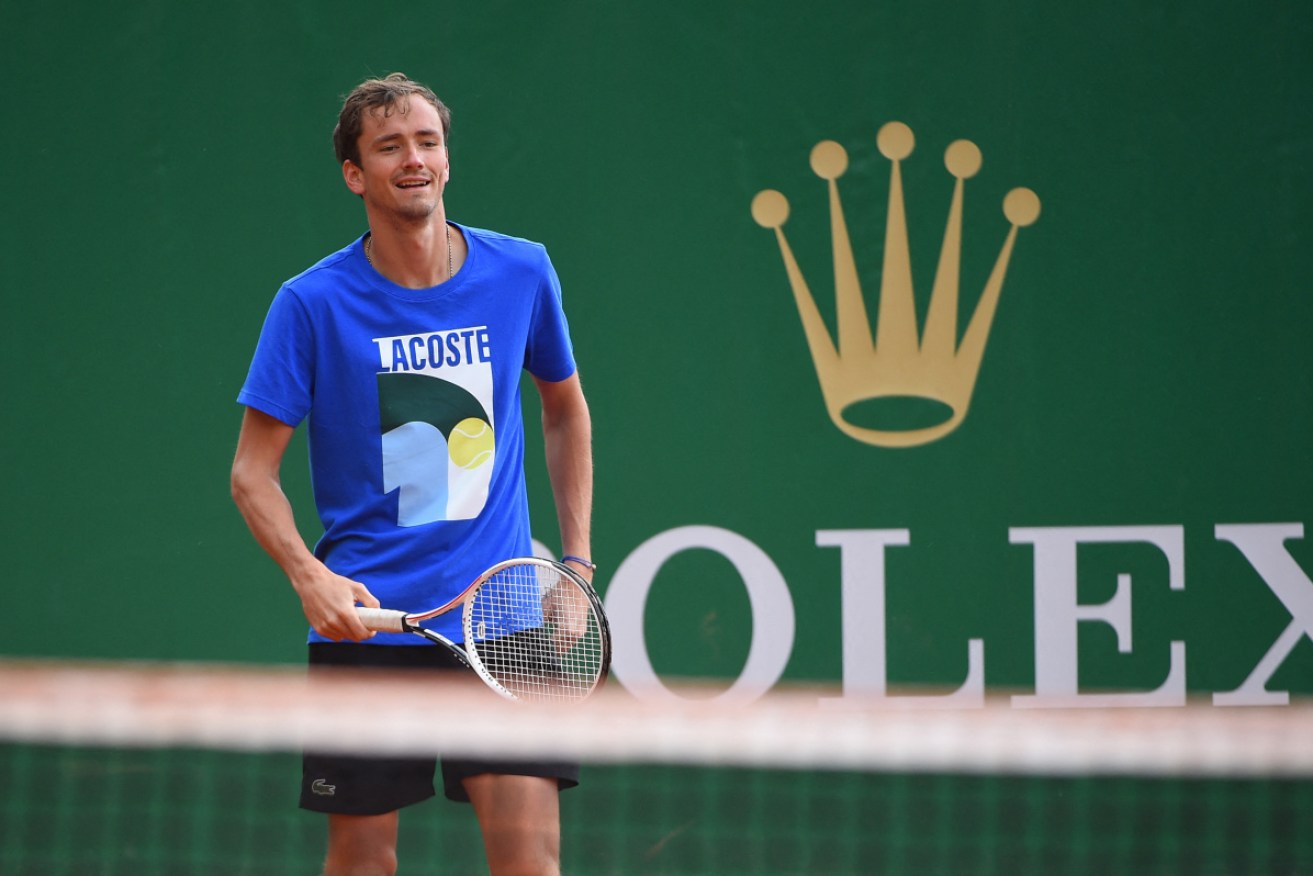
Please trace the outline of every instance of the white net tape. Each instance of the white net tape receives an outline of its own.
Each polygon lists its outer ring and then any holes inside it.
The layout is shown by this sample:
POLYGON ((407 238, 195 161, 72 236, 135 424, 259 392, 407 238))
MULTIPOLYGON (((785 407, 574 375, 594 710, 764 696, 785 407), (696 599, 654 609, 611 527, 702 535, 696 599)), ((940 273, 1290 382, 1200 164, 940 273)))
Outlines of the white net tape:
POLYGON ((481 687, 393 676, 363 678, 352 673, 307 677, 303 669, 188 665, 74 665, 19 661, 0 664, 0 739, 58 744, 179 746, 243 750, 343 750, 379 753, 493 754, 502 757, 554 755, 597 763, 658 763, 1049 775, 1132 774, 1152 776, 1313 776, 1313 704, 1301 700, 1284 707, 1220 708, 1201 703, 1180 708, 1037 711, 1009 709, 1004 698, 981 709, 919 711, 882 708, 820 708, 817 701, 832 690, 791 689, 744 706, 702 700, 648 702, 612 686, 582 704, 529 706, 505 703, 481 687))

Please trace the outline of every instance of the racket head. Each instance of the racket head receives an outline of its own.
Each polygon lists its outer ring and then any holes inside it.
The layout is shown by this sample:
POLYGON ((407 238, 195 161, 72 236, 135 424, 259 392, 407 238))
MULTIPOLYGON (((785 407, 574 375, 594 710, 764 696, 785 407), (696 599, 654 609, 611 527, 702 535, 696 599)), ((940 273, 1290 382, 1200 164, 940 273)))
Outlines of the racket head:
POLYGON ((487 570, 466 595, 462 611, 464 647, 472 667, 491 688, 510 699, 534 702, 568 702, 586 699, 607 680, 611 658, 611 632, 601 603, 592 586, 569 567, 551 560, 529 557, 504 561, 487 570))

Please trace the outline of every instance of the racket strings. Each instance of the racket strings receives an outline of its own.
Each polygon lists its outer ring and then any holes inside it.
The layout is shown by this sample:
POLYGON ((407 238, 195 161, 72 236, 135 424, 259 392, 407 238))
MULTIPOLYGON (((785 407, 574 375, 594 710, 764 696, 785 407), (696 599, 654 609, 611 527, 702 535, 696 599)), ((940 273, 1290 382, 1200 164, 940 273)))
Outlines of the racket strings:
POLYGON ((593 596, 567 575, 547 564, 523 564, 502 569, 480 587, 464 611, 466 647, 488 675, 518 699, 533 701, 568 701, 586 698, 601 680, 607 658, 606 633, 593 596))

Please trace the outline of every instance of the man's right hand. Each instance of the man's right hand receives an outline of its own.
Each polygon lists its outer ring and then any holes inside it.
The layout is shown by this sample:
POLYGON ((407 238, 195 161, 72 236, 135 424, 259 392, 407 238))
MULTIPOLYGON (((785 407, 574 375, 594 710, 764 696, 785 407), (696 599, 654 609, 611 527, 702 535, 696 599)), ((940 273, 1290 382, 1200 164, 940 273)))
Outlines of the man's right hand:
POLYGON ((306 618, 318 634, 333 641, 349 640, 362 641, 373 637, 375 633, 364 626, 356 610, 357 605, 374 608, 380 607, 380 603, 363 584, 336 574, 321 563, 316 563, 317 568, 313 566, 291 583, 300 597, 306 618))

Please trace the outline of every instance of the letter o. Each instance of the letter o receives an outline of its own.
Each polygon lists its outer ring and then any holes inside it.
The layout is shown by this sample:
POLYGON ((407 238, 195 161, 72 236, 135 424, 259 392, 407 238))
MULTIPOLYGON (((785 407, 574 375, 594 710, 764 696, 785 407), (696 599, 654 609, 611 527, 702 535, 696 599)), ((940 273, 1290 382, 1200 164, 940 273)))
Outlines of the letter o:
POLYGON ((617 568, 607 588, 605 603, 614 641, 613 673, 630 692, 645 700, 684 700, 662 683, 653 668, 645 641, 644 618, 647 600, 656 574, 670 557, 685 550, 704 549, 715 551, 729 560, 743 580, 749 597, 753 628, 748 656, 742 672, 730 687, 714 699, 723 702, 751 702, 767 692, 782 676, 792 651, 795 632, 794 605, 785 580, 773 561, 755 543, 729 530, 707 526, 686 526, 660 533, 640 545, 617 568))

